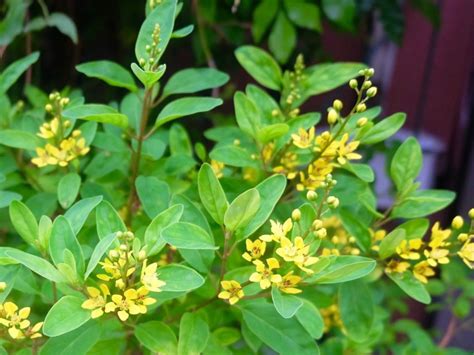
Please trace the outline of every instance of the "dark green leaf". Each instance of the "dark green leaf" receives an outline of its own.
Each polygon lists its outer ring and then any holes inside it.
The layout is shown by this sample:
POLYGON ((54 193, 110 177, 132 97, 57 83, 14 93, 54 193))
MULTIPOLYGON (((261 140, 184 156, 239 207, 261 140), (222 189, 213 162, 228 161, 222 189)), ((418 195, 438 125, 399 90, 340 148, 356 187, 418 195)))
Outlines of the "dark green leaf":
POLYGON ((0 75, 0 95, 5 94, 8 90, 18 79, 30 66, 38 60, 39 56, 39 52, 33 52, 33 53, 23 58, 16 61, 8 66, 0 75))
POLYGON ((170 198, 170 191, 168 186, 165 182, 161 181, 155 177, 151 176, 146 177, 144 176, 139 176, 135 182, 138 196, 147 215, 152 219, 161 212, 165 210, 168 206, 170 198))
POLYGON ((243 46, 238 48, 235 52, 237 59, 242 66, 257 82, 266 87, 275 90, 279 90, 281 86, 282 76, 281 70, 278 64, 268 53, 258 47, 250 46, 243 46))
POLYGON ((97 78, 104 81, 108 84, 112 86, 121 87, 125 88, 131 91, 136 91, 137 89, 133 78, 129 71, 124 68, 120 65, 114 62, 106 60, 101 60, 97 61, 94 61, 81 64, 76 66, 76 70, 84 74, 88 77, 97 78))
POLYGON ((113 108, 112 107, 100 104, 85 104, 83 105, 77 105, 63 111, 63 116, 67 118, 74 119, 79 119, 104 123, 115 125, 124 128, 128 128, 128 117, 120 113, 113 108))
POLYGON ((201 201, 209 214, 218 224, 222 225, 224 221, 224 216, 229 205, 221 185, 212 168, 209 164, 206 163, 202 165, 198 175, 198 188, 201 201))
POLYGON ((229 80, 229 76, 221 71, 211 68, 189 68, 176 72, 167 82, 163 90, 163 96, 168 96, 172 94, 187 94, 222 86, 229 80))
POLYGON ((276 20, 269 36, 269 48, 276 58, 280 63, 286 63, 288 60, 296 45, 297 36, 296 34, 296 30, 285 14, 281 9, 276 20))

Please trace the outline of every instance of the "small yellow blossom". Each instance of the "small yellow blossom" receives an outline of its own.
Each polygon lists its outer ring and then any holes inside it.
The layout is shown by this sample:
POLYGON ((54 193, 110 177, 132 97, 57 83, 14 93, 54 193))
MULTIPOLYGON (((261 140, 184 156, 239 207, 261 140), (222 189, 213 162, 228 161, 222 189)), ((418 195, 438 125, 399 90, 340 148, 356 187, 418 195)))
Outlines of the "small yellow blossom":
POLYGON ((415 265, 413 269, 413 275, 420 281, 425 284, 428 282, 428 278, 434 276, 435 274, 434 270, 431 268, 427 261, 421 261, 415 265))
POLYGON ((360 154, 354 152, 359 145, 359 141, 353 141, 346 144, 349 138, 349 134, 345 133, 339 142, 337 150, 337 160, 339 164, 344 165, 349 160, 355 160, 363 158, 360 154))
POLYGON ((434 248, 430 250, 426 249, 424 250, 424 254, 426 258, 426 260, 430 266, 435 267, 439 264, 448 264, 449 262, 449 251, 448 249, 438 248, 434 248))
POLYGON ((107 297, 111 294, 106 284, 100 284, 99 286, 100 290, 94 287, 87 287, 87 291, 90 297, 90 298, 86 300, 82 303, 81 307, 88 310, 91 310, 91 318, 97 318, 103 315, 107 300, 107 297))
POLYGON ((410 268, 410 263, 403 261, 391 260, 387 265, 385 269, 385 272, 388 273, 402 273, 406 271, 410 268))
POLYGON ((258 238, 262 240, 268 242, 274 241, 279 242, 282 237, 285 237, 288 232, 292 230, 293 226, 293 224, 291 218, 288 218, 282 225, 279 221, 270 220, 271 226, 271 233, 273 234, 267 235, 263 235, 258 238))
POLYGON ((299 129, 298 134, 293 134, 291 135, 293 142, 294 145, 299 148, 304 149, 309 148, 313 145, 315 136, 315 127, 311 127, 308 131, 302 128, 299 129))
POLYGON ((265 241, 262 241, 258 239, 252 242, 249 238, 246 241, 246 248, 247 252, 245 252, 242 256, 244 259, 250 262, 255 259, 259 259, 260 257, 264 255, 266 249, 266 245, 265 241))
POLYGON ((302 279, 300 276, 295 275, 294 276, 292 271, 284 275, 281 283, 277 284, 277 286, 282 292, 290 294, 297 294, 302 292, 303 291, 295 287, 296 286, 300 283, 302 279))
POLYGON ((112 302, 108 302, 105 306, 105 312, 109 313, 117 311, 117 315, 121 321, 126 321, 129 317, 129 315, 135 315, 140 314, 143 309, 141 306, 144 306, 143 300, 139 299, 139 295, 136 289, 127 289, 123 295, 117 294, 111 295, 112 302))
POLYGON ((470 269, 474 269, 474 242, 471 242, 472 235, 471 238, 466 241, 458 252, 459 257, 461 257, 463 261, 470 269))
POLYGON ((290 180, 294 179, 298 174, 297 169, 298 163, 298 159, 297 155, 293 152, 285 152, 280 160, 280 165, 276 166, 273 168, 273 172, 278 173, 284 174, 290 180))
POLYGON ((321 308, 320 311, 324 324, 324 332, 326 333, 331 330, 331 328, 335 327, 338 328, 342 328, 343 326, 342 320, 341 320, 339 307, 335 304, 332 305, 326 308, 321 308))
POLYGON ((262 148, 261 154, 262 160, 264 164, 268 164, 271 162, 275 148, 275 144, 272 142, 267 144, 262 148))
POLYGON ((219 178, 223 177, 223 170, 225 166, 224 163, 215 160, 211 160, 210 163, 211 166, 217 178, 219 178))
POLYGON ((218 298, 226 300, 228 300, 231 305, 235 304, 236 303, 241 299, 244 297, 244 292, 240 283, 234 280, 227 281, 225 280, 221 282, 221 287, 223 291, 222 291, 218 294, 218 298))
POLYGON ((447 246, 450 244, 446 241, 450 236, 451 234, 451 230, 447 229, 446 230, 440 229, 440 224, 441 223, 437 222, 433 225, 431 232, 430 240, 429 245, 432 249, 447 246))
POLYGON ((461 216, 457 216, 452 220, 451 227, 455 229, 459 229, 463 227, 464 221, 462 217, 461 216))
POLYGON ((255 260, 254 263, 256 266, 256 271, 250 276, 249 280, 252 282, 259 282, 261 288, 266 289, 270 287, 272 283, 278 284, 282 282, 282 276, 278 274, 274 274, 272 270, 277 269, 281 266, 276 258, 270 258, 266 260, 268 267, 260 260, 255 260))
POLYGON ((419 250, 423 244, 423 241, 420 239, 412 239, 408 241, 404 239, 396 249, 397 254, 399 254, 401 258, 411 260, 416 260, 420 259, 420 253, 416 251, 419 250))
POLYGON ((165 281, 159 280, 156 272, 158 264, 157 263, 153 263, 147 266, 147 260, 145 259, 143 263, 141 275, 141 281, 146 289, 153 292, 162 292, 161 287, 167 284, 165 281))
POLYGON ((0 308, 0 324, 8 328, 8 332, 11 338, 16 339, 21 339, 25 337, 24 331, 30 326, 30 322, 27 318, 29 317, 30 311, 30 307, 25 307, 19 310, 18 306, 12 302, 6 302, 0 308))
POLYGON ((307 169, 307 173, 300 171, 300 183, 296 187, 298 191, 309 190, 314 190, 322 186, 325 181, 327 177, 333 170, 334 165, 330 161, 329 159, 323 158, 318 158, 309 165, 307 169))

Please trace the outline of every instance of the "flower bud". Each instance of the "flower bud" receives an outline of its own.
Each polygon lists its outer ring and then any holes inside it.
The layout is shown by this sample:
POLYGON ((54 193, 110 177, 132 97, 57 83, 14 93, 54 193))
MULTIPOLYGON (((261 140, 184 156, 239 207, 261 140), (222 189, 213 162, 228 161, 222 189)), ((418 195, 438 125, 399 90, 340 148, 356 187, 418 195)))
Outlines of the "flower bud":
POLYGON ((295 209, 293 210, 291 215, 293 220, 295 221, 299 221, 301 218, 301 211, 299 209, 295 209))
POLYGON ((352 79, 349 81, 349 85, 352 89, 356 89, 358 87, 358 83, 356 79, 352 79))
POLYGON ((468 234, 466 233, 460 233, 457 238, 458 240, 459 241, 463 243, 467 241, 468 239, 468 234))
POLYGON ((279 111, 278 109, 273 109, 271 113, 273 117, 274 117, 278 116, 280 112, 279 111))
POLYGON ((343 108, 343 104, 341 100, 340 100, 337 99, 333 101, 333 108, 338 111, 339 111, 343 108))
POLYGON ((372 82, 370 80, 366 80, 366 82, 365 80, 362 86, 363 89, 368 89, 372 86, 372 82))
POLYGON ((127 251, 128 250, 128 246, 125 244, 121 244, 120 246, 120 250, 123 251, 127 251))
POLYGON ((329 108, 327 119, 328 123, 331 125, 335 123, 336 123, 337 120, 339 115, 338 115, 337 111, 332 108, 330 110, 329 108))
POLYGON ((363 103, 361 103, 357 105, 356 110, 356 111, 360 113, 360 112, 364 112, 366 109, 366 105, 363 103))
POLYGON ((317 193, 314 191, 311 190, 307 192, 306 197, 309 201, 313 201, 317 199, 318 197, 317 193))
POLYGON ((141 261, 145 260, 146 256, 146 253, 144 249, 142 249, 138 254, 138 260, 141 261))
POLYGON ((339 199, 333 196, 329 196, 326 200, 329 206, 329 207, 333 208, 337 208, 339 204, 339 199))
POLYGON ((355 237, 354 236, 350 236, 352 237, 349 237, 349 242, 351 243, 355 243, 356 241, 355 237))
POLYGON ((462 228, 462 227, 464 223, 463 218, 460 216, 456 216, 452 221, 451 225, 453 229, 458 229, 462 228))
POLYGON ((327 235, 327 230, 324 228, 322 228, 317 231, 317 236, 322 239, 323 237, 324 239, 327 235))
POLYGON ((146 63, 146 60, 144 58, 140 58, 139 61, 139 65, 143 67, 146 63))
POLYGON ((363 118, 359 118, 357 122, 357 126, 360 127, 364 126, 368 121, 367 117, 361 117, 363 118))
POLYGON ((318 230, 322 228, 323 224, 323 222, 321 220, 317 219, 313 221, 312 226, 315 230, 318 230))
POLYGON ((132 232, 128 231, 124 233, 125 238, 128 240, 133 240, 134 238, 134 234, 132 232))
POLYGON ((123 290, 125 288, 125 284, 123 280, 122 279, 118 279, 117 281, 116 279, 115 285, 117 288, 123 290))
POLYGON ((119 254, 117 250, 113 249, 109 251, 109 256, 111 259, 115 259, 119 257, 119 254))
POLYGON ((374 75, 375 71, 373 68, 368 68, 370 69, 366 69, 366 71, 365 75, 368 77, 372 77, 374 75))
POLYGON ((234 139, 233 143, 235 146, 239 146, 241 142, 240 141, 239 139, 234 139))
POLYGON ((4 291, 6 289, 7 285, 5 282, 0 282, 0 293, 4 291))
POLYGON ((47 104, 45 106, 45 110, 48 112, 50 112, 54 109, 53 108, 51 104, 47 104))
POLYGON ((372 87, 368 89, 366 95, 367 93, 367 97, 374 97, 377 93, 377 87, 372 87))
POLYGON ((468 213, 468 215, 470 219, 474 219, 474 208, 471 208, 468 213))

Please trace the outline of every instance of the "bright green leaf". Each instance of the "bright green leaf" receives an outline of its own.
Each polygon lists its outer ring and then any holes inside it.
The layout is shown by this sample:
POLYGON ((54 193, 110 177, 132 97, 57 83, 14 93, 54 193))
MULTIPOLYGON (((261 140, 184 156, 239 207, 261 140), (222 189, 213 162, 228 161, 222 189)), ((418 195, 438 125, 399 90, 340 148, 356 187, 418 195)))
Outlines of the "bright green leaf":
POLYGON ((229 205, 221 185, 212 168, 209 164, 206 163, 202 165, 198 175, 198 188, 201 201, 209 214, 218 224, 222 225, 224 221, 224 216, 229 205))
POLYGON ((104 81, 108 84, 112 86, 121 87, 125 88, 131 91, 136 91, 137 89, 133 78, 129 71, 124 68, 120 65, 114 62, 106 60, 101 60, 97 61, 94 61, 81 64, 76 66, 76 70, 84 74, 88 77, 97 78, 104 81))
POLYGON ((91 318, 91 311, 83 309, 81 306, 85 299, 75 296, 63 296, 49 311, 46 316, 42 330, 44 334, 50 337, 56 337, 74 330, 78 328, 85 323, 91 318))
POLYGON ((58 197, 58 201, 63 208, 66 209, 70 207, 75 200, 78 195, 81 184, 81 180, 80 176, 76 173, 70 173, 63 176, 59 182, 57 192, 58 197))
POLYGON ((277 62, 266 52, 258 47, 250 46, 240 46, 235 52, 236 58, 245 70, 260 84, 270 89, 279 90, 281 86, 282 76, 281 70, 277 62))
POLYGON ((239 228, 245 228, 256 214, 260 207, 261 201, 260 195, 257 189, 253 188, 246 191, 235 198, 229 206, 224 216, 224 223, 227 229, 231 231, 235 231, 239 228))
POLYGON ((202 228, 194 224, 183 222, 179 222, 170 225, 161 232, 161 235, 164 241, 179 249, 188 249, 211 250, 217 249, 212 236, 202 228))
POLYGON ((174 94, 188 94, 210 89, 224 85, 229 79, 228 75, 220 71, 213 68, 190 68, 176 72, 168 81, 163 89, 163 96, 168 96, 174 94))
POLYGON ((79 119, 104 123, 115 125, 124 128, 128 128, 128 117, 120 113, 113 108, 109 106, 100 104, 84 104, 82 105, 77 105, 63 111, 63 116, 67 118, 74 119, 79 119))

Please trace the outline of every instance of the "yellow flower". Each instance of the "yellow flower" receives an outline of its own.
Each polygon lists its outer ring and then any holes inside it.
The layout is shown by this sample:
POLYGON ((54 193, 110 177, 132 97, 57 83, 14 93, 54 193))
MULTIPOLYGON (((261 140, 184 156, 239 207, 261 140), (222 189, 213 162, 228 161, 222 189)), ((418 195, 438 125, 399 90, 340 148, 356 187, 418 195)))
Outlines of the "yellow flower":
POLYGON ((274 150, 275 148, 275 144, 271 142, 265 145, 264 146, 261 152, 262 160, 264 164, 267 164, 271 162, 273 155, 274 150))
POLYGON ((258 238, 264 241, 269 242, 274 241, 279 242, 281 238, 286 236, 286 235, 293 227, 292 221, 290 217, 282 224, 278 221, 270 220, 271 226, 271 233, 273 234, 267 235, 263 235, 258 238))
POLYGON ((297 173, 296 169, 298 165, 298 161, 297 156, 294 152, 286 152, 280 160, 280 165, 277 166, 273 168, 273 172, 278 173, 280 173, 286 175, 289 180, 290 180, 294 179, 297 175, 297 173))
POLYGON ((219 178, 223 177, 223 170, 225 166, 224 163, 215 160, 211 160, 210 163, 211 166, 217 178, 219 178))
POLYGON ((227 280, 221 281, 221 286, 223 291, 222 291, 218 294, 218 298, 226 300, 228 300, 231 305, 235 304, 236 303, 241 299, 244 297, 244 291, 243 291, 240 283, 234 280, 227 281, 225 281, 227 280))
POLYGON ((36 134, 42 138, 46 139, 50 139, 55 137, 58 133, 59 124, 60 124, 58 117, 54 117, 49 123, 45 123, 39 128, 40 132, 36 134))
POLYGON ((307 169, 307 174, 301 171, 300 174, 300 183, 296 187, 298 191, 309 190, 315 190, 321 186, 326 179, 327 175, 333 171, 333 164, 326 158, 318 158, 309 165, 307 169))
POLYGON ((278 274, 273 274, 272 270, 276 269, 280 267, 278 260, 274 258, 265 259, 268 266, 267 268, 265 265, 261 260, 255 260, 254 263, 256 266, 256 271, 250 276, 249 280, 252 282, 259 282, 261 288, 266 289, 270 287, 272 283, 278 283, 282 282, 282 277, 278 274))
POLYGON ((435 274, 434 270, 431 268, 427 261, 421 261, 414 266, 413 271, 413 275, 420 281, 425 284, 428 282, 428 278, 434 276, 435 274))
POLYGON ((293 134, 291 135, 293 142, 293 144, 299 148, 304 149, 311 147, 313 145, 315 136, 315 127, 311 127, 307 132, 304 128, 299 128, 298 133, 299 134, 293 134))
MULTIPOLYGON (((67 150, 62 149, 64 148, 59 149, 55 146, 51 144, 46 144, 45 149, 48 154, 53 158, 55 162, 53 165, 58 165, 62 167, 63 167, 67 166, 69 161, 72 160, 68 155, 68 154, 67 150)), ((64 146, 63 141, 60 145, 60 146, 64 146)))
POLYGON ((322 318, 323 316, 324 328, 324 332, 326 333, 333 327, 342 328, 343 326, 342 319, 341 321, 339 307, 335 304, 332 305, 326 308, 321 308, 320 311, 322 318))
POLYGON ((321 157, 327 157, 325 156, 331 157, 335 155, 336 154, 336 150, 338 146, 338 142, 334 141, 332 136, 330 132, 326 131, 321 134, 317 136, 316 137, 315 139, 317 146, 314 150, 316 152, 322 152, 321 157))
POLYGON ((429 246, 434 249, 440 247, 447 246, 450 244, 449 243, 445 241, 450 237, 452 231, 448 229, 444 230, 440 229, 440 224, 441 223, 437 222, 433 225, 431 232, 430 241, 429 246))
POLYGON ((91 318, 97 318, 103 315, 107 300, 107 296, 109 296, 110 292, 106 284, 100 284, 99 286, 100 290, 94 287, 87 287, 87 291, 90 297, 82 303, 81 307, 88 310, 92 310, 91 314, 91 318))
POLYGON ((411 260, 418 260, 420 257, 420 253, 415 251, 420 249, 424 242, 420 239, 412 239, 408 241, 404 239, 396 249, 397 254, 399 254, 401 258, 411 260))
POLYGON ((242 256, 245 260, 249 261, 249 262, 255 259, 259 259, 260 257, 264 255, 266 248, 266 243, 263 241, 257 239, 253 243, 250 239, 246 239, 246 246, 247 252, 245 252, 242 256))
POLYGON ((123 295, 115 294, 111 296, 112 302, 107 303, 105 306, 105 312, 108 313, 114 312, 118 309, 117 314, 121 321, 126 321, 129 317, 129 315, 136 315, 142 313, 144 306, 146 314, 146 304, 150 304, 155 303, 149 299, 151 298, 146 298, 143 289, 139 292, 134 289, 127 289, 123 295))
POLYGON ((44 148, 38 147, 34 150, 36 150, 37 157, 34 158, 30 161, 34 164, 39 167, 44 167, 48 165, 55 165, 57 164, 57 160, 49 155, 44 148))
POLYGON ((387 265, 385 269, 385 272, 388 273, 402 273, 406 271, 410 268, 410 263, 403 261, 391 260, 387 265))
POLYGON ((304 257, 309 251, 309 245, 305 246, 303 239, 304 238, 297 236, 294 243, 289 239, 283 236, 280 241, 282 247, 276 248, 276 253, 283 258, 286 262, 304 262, 304 257))
POLYGON ((161 292, 160 287, 166 285, 166 282, 159 280, 156 272, 158 265, 157 263, 153 263, 147 266, 147 260, 145 259, 143 263, 141 274, 141 281, 146 289, 153 292, 161 292))
POLYGON ((283 276, 282 282, 277 285, 279 289, 283 292, 290 294, 297 294, 302 292, 303 291, 295 287, 296 286, 300 283, 302 279, 300 276, 295 275, 294 276, 292 271, 283 276))
POLYGON ((424 250, 424 254, 427 259, 426 260, 430 266, 435 267, 439 264, 445 264, 449 263, 449 259, 448 257, 449 253, 449 249, 437 248, 432 248, 434 249, 428 250, 429 249, 424 250))
POLYGON ((474 245, 471 241, 472 235, 471 238, 466 241, 458 252, 457 254, 461 257, 463 261, 470 269, 474 269, 474 245))
POLYGON ((349 134, 345 133, 339 142, 337 149, 337 160, 339 164, 344 165, 349 160, 355 160, 363 158, 360 154, 354 152, 359 145, 359 141, 353 141, 346 144, 349 138, 349 134))
POLYGON ((0 319, 0 324, 8 328, 8 332, 11 338, 16 339, 21 339, 25 337, 25 331, 30 325, 30 321, 27 319, 30 313, 30 307, 25 307, 19 310, 18 306, 12 302, 6 302, 0 309, 2 317, 0 319))

